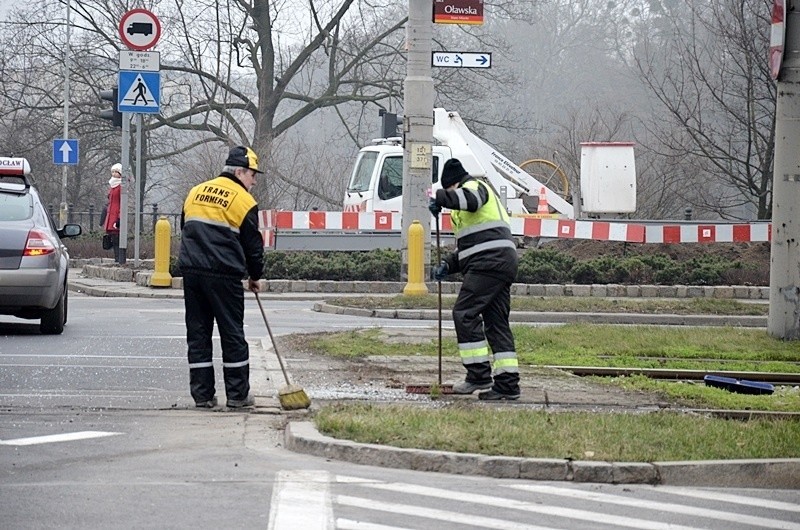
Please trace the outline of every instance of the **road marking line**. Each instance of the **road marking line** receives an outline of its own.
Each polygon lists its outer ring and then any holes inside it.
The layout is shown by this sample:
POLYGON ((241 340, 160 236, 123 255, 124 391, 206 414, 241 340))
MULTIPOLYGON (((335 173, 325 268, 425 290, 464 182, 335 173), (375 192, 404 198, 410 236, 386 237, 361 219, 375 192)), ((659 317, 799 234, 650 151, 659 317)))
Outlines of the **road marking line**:
POLYGON ((49 435, 34 437, 13 439, 9 440, 0 440, 0 445, 9 445, 22 446, 49 443, 71 441, 111 436, 123 434, 118 432, 88 431, 82 431, 80 432, 68 433, 53 435, 49 435))
POLYGON ((770 509, 795 512, 800 512, 800 504, 793 504, 791 503, 760 498, 752 498, 720 492, 717 491, 671 487, 667 486, 659 486, 652 489, 658 492, 697 498, 708 500, 713 500, 770 509))
POLYGON ((390 526, 347 519, 339 518, 336 521, 336 526, 337 530, 413 530, 407 527, 402 527, 390 526))
POLYGON ((365 487, 452 500, 456 500, 473 504, 480 504, 494 507, 501 506, 505 509, 512 509, 554 516, 587 521, 599 524, 604 524, 652 530, 669 530, 692 529, 690 527, 609 514, 598 513, 594 511, 575 509, 558 506, 549 506, 528 502, 480 494, 473 494, 465 492, 452 491, 413 484, 393 483, 368 484, 365 487))
POLYGON ((280 471, 277 475, 270 506, 269 529, 280 530, 292 528, 303 529, 335 529, 333 511, 329 490, 329 474, 324 471, 308 470, 310 471, 280 471))
POLYGON ((335 498, 337 504, 370 510, 375 510, 392 513, 445 521, 451 523, 461 523, 465 525, 502 530, 552 530, 552 527, 544 527, 474 515, 398 503, 394 502, 390 503, 344 495, 340 495, 335 498))
POLYGON ((637 499, 589 491, 575 490, 542 485, 510 485, 511 488, 530 492, 571 498, 659 511, 732 522, 757 526, 761 528, 771 528, 793 530, 800 530, 800 524, 742 514, 665 502, 637 499))

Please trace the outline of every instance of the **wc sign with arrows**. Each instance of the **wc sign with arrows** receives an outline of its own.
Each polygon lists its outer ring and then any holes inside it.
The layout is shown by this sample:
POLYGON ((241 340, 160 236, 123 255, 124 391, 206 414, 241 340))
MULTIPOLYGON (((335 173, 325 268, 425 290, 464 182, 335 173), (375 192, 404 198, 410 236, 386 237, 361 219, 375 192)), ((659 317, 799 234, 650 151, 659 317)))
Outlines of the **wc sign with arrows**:
POLYGON ((492 53, 482 52, 461 52, 439 51, 434 51, 432 54, 432 66, 437 67, 466 68, 491 68, 492 53))

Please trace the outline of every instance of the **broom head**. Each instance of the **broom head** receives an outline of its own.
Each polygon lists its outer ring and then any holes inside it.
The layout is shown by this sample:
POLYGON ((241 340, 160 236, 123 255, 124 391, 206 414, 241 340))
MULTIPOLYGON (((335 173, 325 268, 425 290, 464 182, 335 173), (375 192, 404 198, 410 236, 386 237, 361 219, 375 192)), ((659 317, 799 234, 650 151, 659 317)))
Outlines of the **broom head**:
POLYGON ((306 409, 310 407, 311 403, 310 399, 302 387, 292 384, 283 387, 279 389, 278 395, 281 407, 285 410, 291 410, 306 409))

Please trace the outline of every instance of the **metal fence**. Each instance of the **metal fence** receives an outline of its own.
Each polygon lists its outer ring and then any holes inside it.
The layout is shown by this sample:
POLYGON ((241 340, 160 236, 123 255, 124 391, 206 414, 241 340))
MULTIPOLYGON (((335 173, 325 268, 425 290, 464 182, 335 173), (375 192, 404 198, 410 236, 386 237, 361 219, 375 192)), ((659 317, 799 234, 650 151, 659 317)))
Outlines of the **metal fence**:
MULTIPOLYGON (((180 233, 180 213, 159 212, 157 204, 153 204, 151 211, 142 211, 140 221, 141 233, 146 234, 150 234, 154 233, 156 223, 162 216, 166 217, 170 224, 172 234, 176 235, 180 233)), ((103 231, 100 220, 102 208, 98 209, 92 203, 86 211, 75 211, 73 205, 69 205, 67 222, 79 224, 83 227, 84 231, 90 232, 97 231, 103 231)), ((52 205, 48 205, 48 210, 52 219, 58 219, 59 214, 57 206, 52 205)), ((128 221, 128 228, 130 234, 135 230, 135 214, 129 214, 128 221)))

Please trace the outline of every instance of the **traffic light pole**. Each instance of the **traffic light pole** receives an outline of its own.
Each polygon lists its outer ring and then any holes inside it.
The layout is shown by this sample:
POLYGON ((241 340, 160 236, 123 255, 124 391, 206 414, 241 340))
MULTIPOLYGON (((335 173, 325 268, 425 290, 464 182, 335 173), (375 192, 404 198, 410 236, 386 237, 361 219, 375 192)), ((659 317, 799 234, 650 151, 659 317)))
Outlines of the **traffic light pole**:
POLYGON ((771 336, 787 340, 800 340, 800 151, 797 146, 800 141, 800 71, 800 11, 786 10, 784 55, 777 86, 775 144, 773 171, 773 182, 772 233, 770 273, 770 298, 768 322, 768 332, 771 336))

